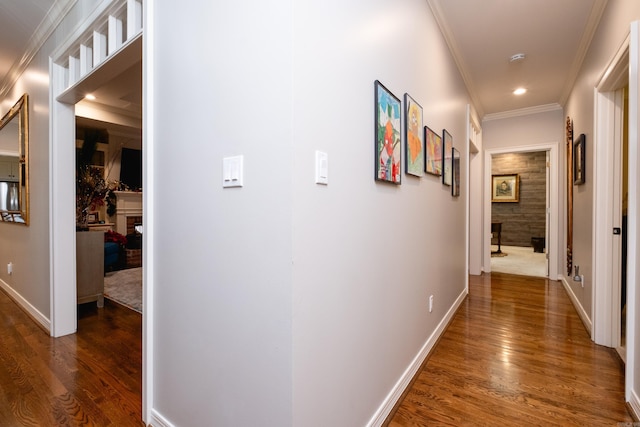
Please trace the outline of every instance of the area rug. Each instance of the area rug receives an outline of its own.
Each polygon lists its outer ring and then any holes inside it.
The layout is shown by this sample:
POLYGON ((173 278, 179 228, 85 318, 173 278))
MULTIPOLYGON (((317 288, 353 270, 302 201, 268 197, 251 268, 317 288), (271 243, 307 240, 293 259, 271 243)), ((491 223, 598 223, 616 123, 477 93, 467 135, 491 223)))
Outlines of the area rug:
POLYGON ((109 272, 105 275, 104 282, 104 296, 109 299, 125 306, 142 314, 142 268, 139 267, 109 272))

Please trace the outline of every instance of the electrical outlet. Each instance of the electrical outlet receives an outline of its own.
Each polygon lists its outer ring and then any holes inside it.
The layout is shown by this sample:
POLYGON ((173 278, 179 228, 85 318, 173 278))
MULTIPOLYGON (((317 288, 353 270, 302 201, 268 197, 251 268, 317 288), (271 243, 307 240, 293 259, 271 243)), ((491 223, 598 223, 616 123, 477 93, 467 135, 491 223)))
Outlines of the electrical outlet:
POLYGON ((433 302, 434 298, 433 295, 430 295, 429 300, 429 312, 431 313, 433 309, 433 302))
POLYGON ((13 265, 11 261, 10 263, 8 263, 7 268, 7 272, 10 276, 11 275, 13 270, 13 265))

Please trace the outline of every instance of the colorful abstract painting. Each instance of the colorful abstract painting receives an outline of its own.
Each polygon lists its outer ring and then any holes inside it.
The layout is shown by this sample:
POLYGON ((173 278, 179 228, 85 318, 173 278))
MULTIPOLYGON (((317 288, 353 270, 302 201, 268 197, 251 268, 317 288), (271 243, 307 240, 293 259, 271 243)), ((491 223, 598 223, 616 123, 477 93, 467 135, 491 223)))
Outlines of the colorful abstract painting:
POLYGON ((423 176, 424 166, 424 137, 422 129, 423 127, 423 112, 422 108, 409 94, 405 94, 405 141, 406 147, 405 151, 406 161, 406 173, 410 175, 419 176, 423 176))
POLYGON ((376 80, 375 83, 375 143, 376 149, 375 164, 375 179, 397 184, 401 183, 401 101, 391 93, 383 84, 376 80))
POLYGON ((442 161, 443 184, 448 186, 452 185, 452 155, 453 143, 452 136, 445 130, 443 130, 443 152, 442 161))
POLYGON ((426 145, 425 156, 425 172, 438 176, 441 176, 442 172, 442 140, 441 136, 425 125, 424 129, 426 145))

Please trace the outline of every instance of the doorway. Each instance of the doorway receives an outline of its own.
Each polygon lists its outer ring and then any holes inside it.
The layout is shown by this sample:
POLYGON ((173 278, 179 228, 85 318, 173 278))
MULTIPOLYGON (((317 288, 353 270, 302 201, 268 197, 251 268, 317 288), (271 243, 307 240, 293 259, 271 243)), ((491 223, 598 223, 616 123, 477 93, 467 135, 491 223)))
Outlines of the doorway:
POLYGON ((546 246, 548 225, 547 221, 548 203, 548 171, 547 163, 548 151, 534 151, 496 154, 492 156, 492 224, 491 271, 538 277, 548 277, 548 267, 546 246), (503 197, 495 192, 504 192, 502 187, 507 187, 510 197, 503 197), (496 183, 501 183, 501 187, 496 187, 496 183))
POLYGON ((558 280, 558 220, 559 216, 558 193, 558 143, 544 143, 523 146, 493 149, 485 149, 484 206, 484 222, 483 226, 485 239, 483 245, 483 268, 485 272, 491 272, 491 243, 492 193, 492 180, 493 156, 507 154, 540 152, 544 153, 549 174, 544 170, 546 184, 542 194, 546 194, 547 189, 545 218, 546 227, 542 235, 545 241, 546 253, 544 257, 548 266, 548 277, 553 280, 558 280))

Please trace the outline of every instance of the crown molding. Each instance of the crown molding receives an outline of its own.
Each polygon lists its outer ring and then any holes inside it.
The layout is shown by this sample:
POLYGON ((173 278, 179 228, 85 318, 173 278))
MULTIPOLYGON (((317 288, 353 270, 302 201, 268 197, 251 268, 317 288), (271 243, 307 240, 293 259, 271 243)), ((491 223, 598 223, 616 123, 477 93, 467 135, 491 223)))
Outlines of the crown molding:
POLYGON ((472 102, 479 116, 482 117, 484 113, 480 100, 477 94, 478 93, 467 70, 468 68, 453 35, 453 33, 449 27, 440 6, 440 2, 445 0, 426 0, 438 25, 445 41, 448 47, 460 74, 464 82, 472 102))
POLYGON ((572 90, 581 68, 599 24, 607 4, 608 0, 595 0, 587 21, 583 35, 577 50, 562 92, 559 99, 559 105, 565 105, 572 90))
POLYGON ((502 119, 518 117, 529 115, 542 113, 561 110, 563 109, 561 105, 557 103, 551 103, 553 104, 548 104, 536 106, 502 112, 488 114, 483 117, 483 122, 502 119))
POLYGON ((0 99, 5 97, 16 83, 19 78, 29 65, 36 54, 41 49, 45 42, 77 2, 77 0, 57 0, 51 7, 33 34, 28 43, 24 53, 12 66, 4 79, 0 83, 0 99))

